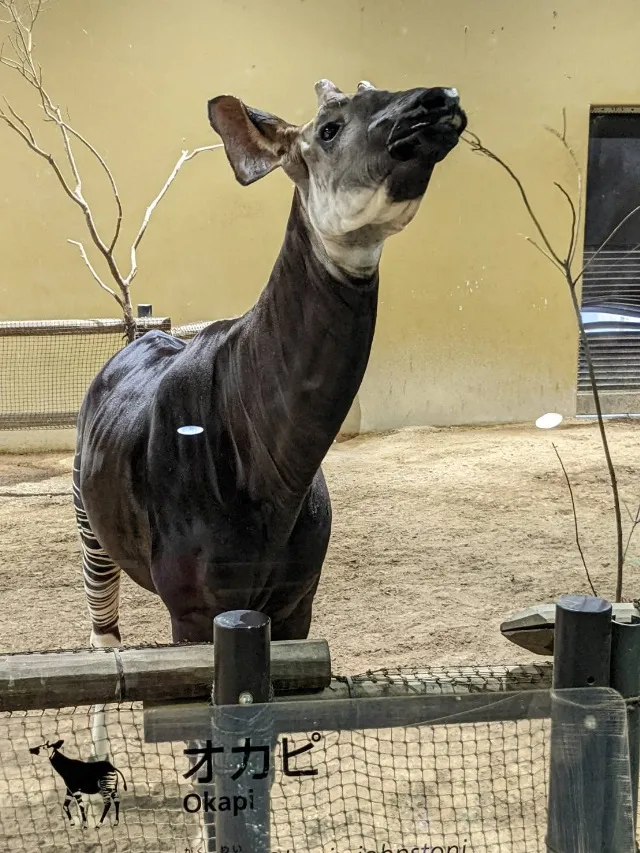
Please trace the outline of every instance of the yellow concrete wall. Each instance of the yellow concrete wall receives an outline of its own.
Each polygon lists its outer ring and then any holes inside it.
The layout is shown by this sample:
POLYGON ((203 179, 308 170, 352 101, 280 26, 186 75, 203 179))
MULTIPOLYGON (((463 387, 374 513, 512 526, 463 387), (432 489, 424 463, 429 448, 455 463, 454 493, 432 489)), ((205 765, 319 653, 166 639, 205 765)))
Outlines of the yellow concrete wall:
MULTIPOLYGON (((532 200, 556 241, 566 240, 569 215, 552 181, 574 181, 567 159, 543 125, 559 125, 566 106, 570 140, 584 165, 590 103, 640 103, 640 12, 636 0, 612 0, 608 5, 567 0, 522 3, 511 0, 393 0, 190 0, 57 0, 41 21, 35 44, 48 84, 75 123, 102 150, 119 182, 126 213, 125 238, 134 234, 145 208, 166 178, 182 148, 215 143, 205 115, 208 97, 231 91, 251 104, 300 123, 314 114, 314 80, 327 76, 346 89, 364 77, 385 88, 445 85, 458 87, 473 130, 512 164, 530 189, 532 200)), ((358 400, 357 415, 362 430, 416 425, 529 420, 550 409, 572 414, 575 406, 576 336, 568 296, 559 275, 522 239, 533 231, 513 186, 497 167, 461 146, 438 169, 422 210, 406 232, 388 242, 383 258, 379 323, 371 362, 358 400)), ((274 174, 249 189, 236 185, 222 152, 209 152, 187 165, 155 215, 141 251, 133 301, 153 303, 156 312, 180 322, 240 314, 255 301, 280 247, 292 190, 283 174, 274 174)), ((5 128, 0 126, 0 319, 114 316, 109 297, 96 287, 67 238, 86 239, 83 218, 61 191, 48 167, 5 128)), ((0 91, 33 120, 46 145, 53 139, 52 128, 41 125, 33 95, 7 68, 0 68, 0 91)), ((85 189, 104 225, 114 215, 105 184, 89 169, 85 189)))

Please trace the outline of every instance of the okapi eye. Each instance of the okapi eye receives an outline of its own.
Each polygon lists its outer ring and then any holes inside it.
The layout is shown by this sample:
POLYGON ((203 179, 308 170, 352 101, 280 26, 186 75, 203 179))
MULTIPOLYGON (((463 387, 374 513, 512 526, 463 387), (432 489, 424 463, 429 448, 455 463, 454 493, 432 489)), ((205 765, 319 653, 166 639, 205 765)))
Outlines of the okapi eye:
POLYGON ((333 139, 341 129, 341 124, 337 122, 329 122, 321 128, 319 133, 320 137, 323 141, 329 141, 333 139))

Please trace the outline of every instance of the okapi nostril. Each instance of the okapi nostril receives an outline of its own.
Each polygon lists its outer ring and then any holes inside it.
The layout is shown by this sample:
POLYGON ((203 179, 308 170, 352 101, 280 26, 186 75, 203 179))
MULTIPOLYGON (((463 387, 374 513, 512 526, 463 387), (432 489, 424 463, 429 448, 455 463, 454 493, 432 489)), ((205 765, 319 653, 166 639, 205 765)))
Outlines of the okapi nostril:
POLYGON ((432 97, 425 97, 422 101, 422 106, 429 110, 435 110, 442 109, 446 108, 447 104, 447 100, 442 96, 434 96, 432 97))
POLYGON ((454 107, 459 103, 459 95, 457 90, 453 88, 437 88, 423 92, 419 100, 420 106, 429 111, 433 110, 437 111, 454 107))
POLYGON ((402 141, 392 144, 389 148, 390 155, 396 160, 404 162, 408 161, 414 156, 416 149, 416 145, 415 141, 408 140, 402 141))

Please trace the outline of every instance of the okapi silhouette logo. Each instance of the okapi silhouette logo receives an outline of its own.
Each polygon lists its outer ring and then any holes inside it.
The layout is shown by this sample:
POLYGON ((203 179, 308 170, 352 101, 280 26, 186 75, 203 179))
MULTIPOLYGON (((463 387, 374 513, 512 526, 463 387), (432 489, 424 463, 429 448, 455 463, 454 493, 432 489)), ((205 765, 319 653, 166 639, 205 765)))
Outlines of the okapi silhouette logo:
POLYGON ((120 802, 118 794, 118 775, 122 777, 125 792, 127 787, 124 775, 110 761, 97 761, 87 762, 69 758, 59 751, 65 740, 59 740, 54 743, 47 742, 29 749, 30 754, 39 755, 41 749, 47 750, 48 757, 55 771, 60 775, 66 786, 66 793, 63 808, 71 826, 76 825, 70 810, 71 800, 75 799, 81 818, 82 829, 88 826, 85 808, 82 799, 82 795, 100 794, 104 802, 103 812, 97 827, 102 826, 111 806, 112 800, 115 805, 115 817, 114 826, 119 825, 119 816, 120 802))

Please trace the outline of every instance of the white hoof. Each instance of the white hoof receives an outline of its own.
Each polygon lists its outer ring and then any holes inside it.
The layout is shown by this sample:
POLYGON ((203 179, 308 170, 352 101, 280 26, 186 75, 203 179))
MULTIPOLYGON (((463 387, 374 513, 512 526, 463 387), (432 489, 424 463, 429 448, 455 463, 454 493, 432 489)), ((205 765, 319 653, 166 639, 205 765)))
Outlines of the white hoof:
POLYGON ((122 642, 116 638, 114 634, 95 634, 93 630, 92 630, 90 638, 90 646, 93 648, 119 648, 122 642))

